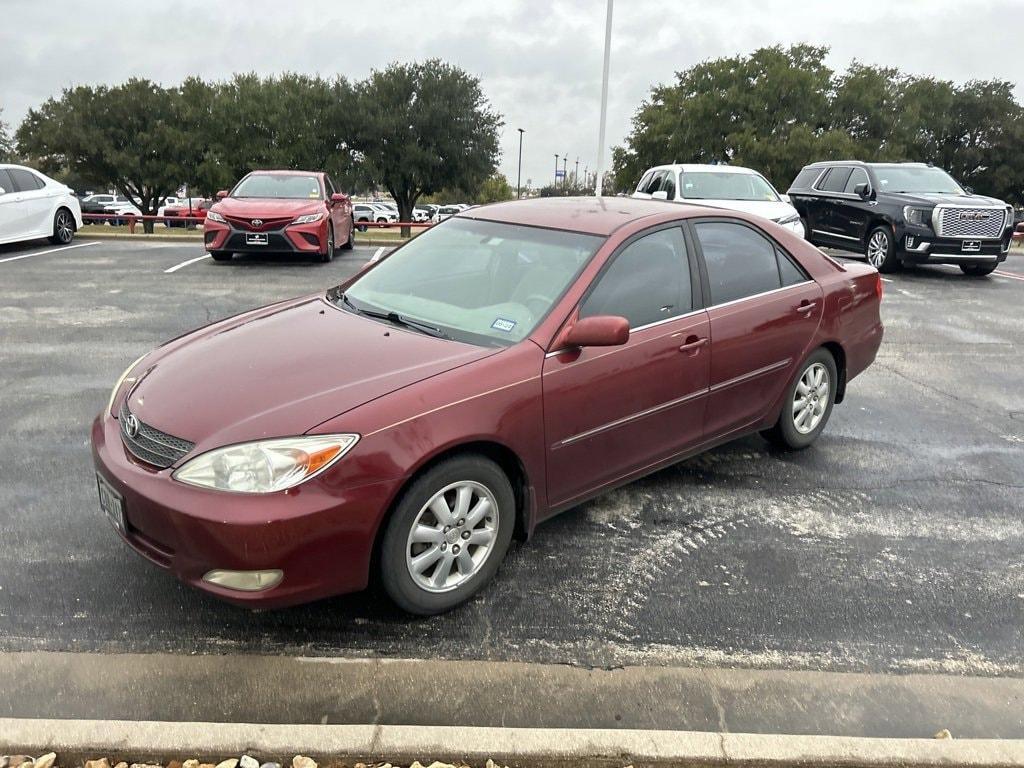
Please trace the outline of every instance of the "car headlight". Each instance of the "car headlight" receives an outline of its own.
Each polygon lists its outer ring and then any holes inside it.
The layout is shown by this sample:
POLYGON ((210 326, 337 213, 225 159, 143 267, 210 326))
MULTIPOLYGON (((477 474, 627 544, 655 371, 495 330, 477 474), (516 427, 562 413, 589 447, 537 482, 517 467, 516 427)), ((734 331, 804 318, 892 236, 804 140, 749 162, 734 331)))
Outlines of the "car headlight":
POLYGON ((932 208, 924 208, 909 206, 903 206, 904 218, 907 223, 917 226, 930 227, 933 210, 932 208))
POLYGON ((321 212, 308 214, 297 217, 292 223, 295 224, 305 224, 315 222, 323 218, 324 214, 321 212))
POLYGON ((214 211, 208 210, 206 216, 207 220, 213 221, 215 222, 226 223, 225 218, 220 214, 214 211))
POLYGON ((796 213, 773 220, 780 225, 785 226, 793 224, 800 220, 799 214, 796 213))
POLYGON ((1015 218, 1015 214, 1013 206, 1007 206, 1006 213, 1005 228, 1011 228, 1014 226, 1015 218))
POLYGON ((133 377, 130 378, 130 375, 136 367, 149 353, 148 352, 134 361, 121 375, 116 382, 110 394, 107 407, 107 413, 113 413, 113 406, 118 393, 126 383, 134 383, 137 379, 133 377))
POLYGON ((321 473, 341 458, 355 445, 359 438, 357 434, 334 434, 265 440, 214 449, 190 460, 173 473, 173 479, 195 486, 232 492, 251 493, 271 493, 291 488, 321 473))

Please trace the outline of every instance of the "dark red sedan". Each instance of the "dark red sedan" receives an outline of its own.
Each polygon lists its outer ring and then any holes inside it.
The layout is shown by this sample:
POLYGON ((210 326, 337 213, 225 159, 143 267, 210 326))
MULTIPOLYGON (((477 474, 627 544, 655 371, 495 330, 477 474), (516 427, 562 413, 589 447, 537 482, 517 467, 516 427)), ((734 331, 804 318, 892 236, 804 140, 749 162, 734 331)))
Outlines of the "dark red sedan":
POLYGON ((101 506, 129 546, 186 582, 239 604, 269 608, 362 589, 376 575, 399 606, 420 615, 444 611, 466 600, 494 576, 513 536, 528 537, 540 522, 584 500, 726 441, 757 431, 788 449, 806 448, 819 436, 850 382, 873 361, 882 338, 880 277, 870 265, 838 263, 771 221, 736 212, 629 199, 559 198, 497 204, 467 211, 422 234, 335 289, 265 307, 219 322, 167 343, 128 367, 92 428, 101 506))
POLYGON ((292 171, 253 171, 241 179, 232 190, 218 192, 218 201, 207 211, 204 223, 204 241, 206 249, 215 261, 226 261, 240 253, 285 253, 318 257, 321 262, 331 262, 337 248, 352 249, 354 228, 351 199, 340 192, 331 177, 322 172, 292 171))

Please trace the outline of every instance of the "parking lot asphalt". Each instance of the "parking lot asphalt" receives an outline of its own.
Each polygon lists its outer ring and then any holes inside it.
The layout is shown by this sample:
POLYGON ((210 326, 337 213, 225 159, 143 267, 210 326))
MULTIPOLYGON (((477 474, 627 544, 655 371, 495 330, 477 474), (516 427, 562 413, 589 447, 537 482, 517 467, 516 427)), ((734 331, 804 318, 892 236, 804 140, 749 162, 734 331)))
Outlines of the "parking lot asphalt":
POLYGON ((982 676, 1024 677, 1024 359, 1024 256, 1017 250, 996 276, 966 279, 956 268, 922 268, 889 276, 883 306, 886 336, 876 364, 852 383, 817 445, 801 453, 777 453, 758 437, 742 439, 601 497, 541 526, 531 543, 514 545, 495 582, 469 604, 445 616, 410 620, 371 592, 276 612, 255 613, 231 607, 184 586, 125 548, 99 513, 88 442, 89 426, 125 365, 158 343, 211 321, 282 298, 326 289, 354 272, 375 250, 359 249, 326 265, 269 257, 214 264, 192 245, 80 241, 68 251, 37 244, 0 250, 0 650, 253 654, 538 662, 605 668, 640 665, 874 672, 930 672, 982 676))

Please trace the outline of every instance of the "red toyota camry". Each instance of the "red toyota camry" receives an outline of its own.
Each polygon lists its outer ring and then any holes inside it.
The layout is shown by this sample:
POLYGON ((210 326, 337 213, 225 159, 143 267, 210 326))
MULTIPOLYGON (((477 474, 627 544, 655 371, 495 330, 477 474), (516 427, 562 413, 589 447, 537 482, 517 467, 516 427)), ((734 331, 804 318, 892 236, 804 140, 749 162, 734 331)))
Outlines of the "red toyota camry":
POLYGON ((420 615, 445 611, 470 597, 494 576, 513 536, 529 537, 540 522, 597 494, 752 431, 793 450, 816 441, 852 380, 873 361, 882 338, 880 277, 870 265, 837 263, 782 227, 745 213, 630 199, 558 198, 496 204, 461 213, 412 240, 336 288, 251 311, 168 342, 129 366, 91 429, 101 506, 129 546, 186 582, 241 605, 274 607, 361 589, 377 576, 398 606, 420 615))
POLYGON ((299 171, 254 171, 243 177, 230 192, 218 192, 219 201, 207 210, 204 225, 204 246, 215 261, 228 261, 237 253, 289 253, 318 256, 320 261, 328 262, 333 259, 336 247, 352 249, 353 225, 351 198, 341 192, 327 173, 299 171))

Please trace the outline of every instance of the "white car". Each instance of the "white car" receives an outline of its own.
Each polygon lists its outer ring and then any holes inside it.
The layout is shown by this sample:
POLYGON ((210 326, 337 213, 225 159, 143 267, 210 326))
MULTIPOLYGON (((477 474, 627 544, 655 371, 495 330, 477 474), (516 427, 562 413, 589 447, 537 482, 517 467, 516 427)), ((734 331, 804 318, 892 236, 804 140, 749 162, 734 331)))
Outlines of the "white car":
POLYGON ((771 183, 758 172, 745 167, 722 165, 673 164, 654 167, 644 173, 632 196, 636 198, 659 199, 677 202, 695 203, 754 214, 771 220, 805 238, 805 229, 796 209, 778 193, 771 183))
POLYGON ((432 220, 434 223, 438 223, 447 219, 456 214, 461 213, 463 209, 457 205, 449 205, 447 206, 441 206, 433 215, 432 220))
POLYGON ((430 212, 426 207, 415 206, 412 212, 412 221, 416 223, 424 223, 430 221, 430 212))
POLYGON ((54 244, 64 245, 71 242, 76 231, 83 226, 80 203, 69 187, 34 170, 20 165, 0 164, 0 243, 10 243, 46 237, 54 244))
POLYGON ((384 218, 378 218, 377 222, 396 223, 398 220, 398 211, 396 207, 389 204, 379 203, 371 203, 370 205, 378 211, 384 218))

